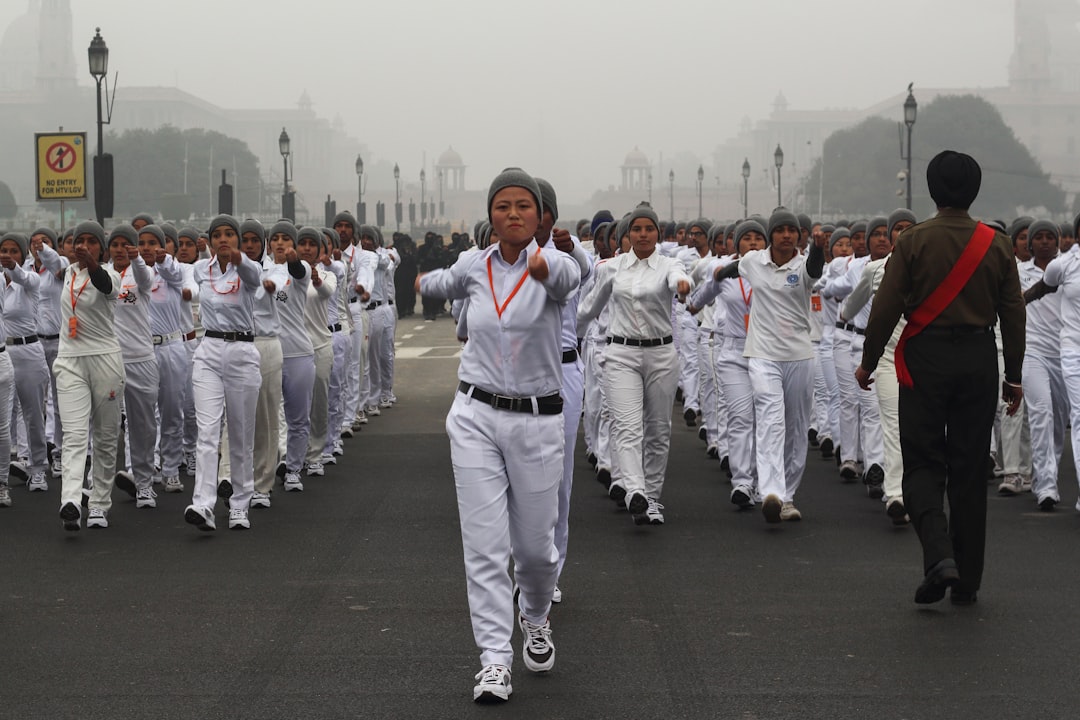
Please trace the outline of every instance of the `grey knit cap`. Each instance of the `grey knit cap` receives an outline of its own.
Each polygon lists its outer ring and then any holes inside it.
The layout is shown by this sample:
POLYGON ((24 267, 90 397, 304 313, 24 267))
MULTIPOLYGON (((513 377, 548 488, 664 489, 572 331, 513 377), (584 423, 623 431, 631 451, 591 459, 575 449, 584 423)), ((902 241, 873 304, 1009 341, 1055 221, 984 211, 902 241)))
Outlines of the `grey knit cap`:
POLYGON ((636 219, 646 219, 652 222, 659 233, 660 222, 653 208, 646 202, 641 202, 630 214, 626 226, 626 232, 629 232, 629 228, 636 219))
POLYGON ((780 227, 789 226, 799 231, 800 225, 797 217, 791 212, 784 208, 777 208, 769 218, 766 239, 771 245, 773 233, 780 227))
POLYGON ((160 226, 167 240, 171 240, 175 246, 178 242, 178 232, 176 227, 172 224, 164 221, 160 226))
POLYGON ((706 218, 702 217, 689 222, 687 226, 687 232, 695 226, 697 227, 707 234, 712 229, 712 222, 706 218))
POLYGON ((917 224, 918 220, 913 212, 905 208, 898 208, 891 213, 888 218, 888 231, 891 237, 896 224, 902 221, 907 221, 913 224, 917 224))
POLYGON ((867 229, 867 225, 866 221, 859 220, 852 224, 850 228, 851 233, 853 236, 858 233, 861 232, 868 234, 867 229))
POLYGON ((98 241, 101 251, 98 258, 99 263, 102 260, 106 251, 106 245, 105 232, 102 226, 94 220, 86 220, 78 224, 73 231, 73 238, 76 242, 80 236, 84 234, 88 234, 94 236, 98 241))
POLYGON ((298 246, 300 239, 306 239, 313 240, 319 249, 320 256, 326 249, 326 239, 321 230, 312 226, 305 226, 298 231, 296 241, 298 246))
POLYGON ((110 245, 115 238, 123 238, 130 246, 137 246, 138 242, 138 235, 142 232, 147 232, 149 227, 158 227, 153 225, 147 225, 143 227, 141 231, 137 231, 131 224, 125 223, 121 223, 112 229, 109 236, 109 241, 110 245))
POLYGON ((1021 216, 1013 221, 1013 222, 1008 229, 1008 234, 1013 242, 1015 242, 1018 236, 1023 230, 1028 229, 1035 220, 1032 216, 1021 216))
POLYGON ((851 235, 850 231, 847 228, 841 227, 833 231, 833 232, 829 239, 829 248, 830 254, 832 253, 835 245, 840 239, 846 238, 850 239, 851 235))
POLYGON ((29 250, 29 238, 24 234, 16 232, 9 232, 0 237, 0 244, 4 241, 10 240, 16 243, 20 249, 22 256, 22 261, 24 262, 28 256, 29 250))
POLYGON ((811 218, 807 214, 803 213, 799 213, 797 216, 800 225, 800 229, 805 230, 808 232, 812 232, 813 223, 811 218))
POLYGON ((376 247, 381 247, 381 235, 378 233, 377 228, 371 225, 363 224, 365 225, 360 225, 356 232, 357 241, 358 240, 363 237, 368 237, 374 242, 376 247))
POLYGON ((1028 228, 1028 234, 1027 243, 1030 251, 1032 238, 1038 233, 1042 231, 1050 232, 1056 240, 1060 242, 1060 229, 1058 224, 1044 219, 1040 219, 1032 222, 1028 228))
POLYGON ((747 219, 737 224, 735 229, 734 240, 736 252, 738 252, 739 242, 747 233, 753 231, 758 233, 767 240, 768 238, 765 227, 762 226, 760 222, 752 219, 747 219))
MULTIPOLYGON (((153 235, 161 247, 165 248, 165 234, 162 228, 155 224, 151 223, 137 231, 139 235, 144 234, 149 234, 153 235)), ((133 226, 129 226, 133 231, 135 230, 133 226)))
POLYGON ((542 213, 543 203, 540 187, 533 177, 520 168, 512 167, 504 170, 492 181, 488 191, 487 201, 488 219, 491 220, 491 208, 496 194, 503 189, 510 187, 520 187, 529 191, 534 197, 538 213, 542 213))
POLYGON ((211 220, 207 231, 208 235, 212 235, 217 228, 225 226, 231 227, 239 238, 240 233, 239 228, 239 223, 235 217, 227 214, 220 214, 211 220))
POLYGON ((272 226, 267 239, 272 239, 275 235, 282 234, 287 235, 292 241, 295 248, 297 242, 298 232, 294 224, 290 221, 286 219, 281 219, 272 226))
POLYGON ((389 242, 386 241, 382 232, 378 226, 371 226, 375 234, 375 238, 377 247, 393 247, 393 235, 389 242))
POLYGON ((42 226, 36 229, 31 233, 30 237, 32 237, 39 234, 45 236, 50 242, 51 246, 55 249, 57 245, 58 239, 56 232, 50 228, 42 226))
POLYGON ((832 233, 837 229, 836 225, 827 223, 820 226, 820 231, 824 234, 832 233))
POLYGON ((716 224, 709 229, 706 234, 707 243, 711 247, 714 242, 715 242, 718 235, 722 237, 725 227, 724 225, 716 224))
POLYGON ((199 230, 192 226, 183 226, 178 233, 178 237, 184 237, 196 241, 200 238, 201 234, 199 230))
POLYGON ((875 216, 865 223, 865 230, 867 238, 869 238, 877 228, 882 227, 888 232, 889 223, 887 218, 883 216, 875 216))
POLYGON ((1059 237, 1073 237, 1072 233, 1074 232, 1072 227, 1070 223, 1060 223, 1059 228, 1059 237))
POLYGON ((341 245, 341 242, 339 233, 331 227, 321 229, 328 242, 332 247, 331 249, 340 249, 341 245))
POLYGON ((141 220, 148 224, 154 224, 155 220, 151 214, 144 212, 136 214, 131 221, 132 228, 136 222, 141 220))
POLYGON ((615 225, 615 236, 614 241, 617 245, 621 245, 622 239, 627 235, 630 222, 630 214, 627 214, 620 219, 615 225))
POLYGON ((548 181, 540 178, 535 178, 540 191, 543 208, 551 212, 554 220, 558 220, 557 196, 553 187, 548 181))
POLYGON ((240 224, 240 237, 248 233, 254 233, 261 239, 265 240, 265 229, 261 222, 256 219, 247 218, 240 224))

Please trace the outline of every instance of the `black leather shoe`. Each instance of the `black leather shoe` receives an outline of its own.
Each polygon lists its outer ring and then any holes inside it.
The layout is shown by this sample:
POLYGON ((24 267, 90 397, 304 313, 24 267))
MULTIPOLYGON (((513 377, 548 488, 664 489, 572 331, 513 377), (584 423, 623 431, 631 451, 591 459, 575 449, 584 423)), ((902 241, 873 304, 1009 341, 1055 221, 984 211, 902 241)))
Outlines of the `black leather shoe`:
POLYGON ((687 408, 684 412, 683 416, 687 426, 690 427, 695 427, 697 423, 697 415, 695 411, 691 408, 687 408))
POLYGON ((962 591, 952 588, 950 595, 950 600, 953 605, 958 606, 969 606, 977 603, 977 591, 962 591))
POLYGON ((954 559, 946 558, 935 564, 926 574, 922 582, 917 589, 915 595, 915 603, 920 604, 930 604, 935 603, 943 599, 947 589, 959 581, 959 574, 954 559))
POLYGON ((820 449, 823 459, 830 459, 833 457, 834 449, 834 444, 831 438, 824 438, 820 444, 820 449))
POLYGON ((612 480, 610 471, 605 468, 600 468, 597 472, 597 479, 606 489, 611 487, 611 482, 612 480))

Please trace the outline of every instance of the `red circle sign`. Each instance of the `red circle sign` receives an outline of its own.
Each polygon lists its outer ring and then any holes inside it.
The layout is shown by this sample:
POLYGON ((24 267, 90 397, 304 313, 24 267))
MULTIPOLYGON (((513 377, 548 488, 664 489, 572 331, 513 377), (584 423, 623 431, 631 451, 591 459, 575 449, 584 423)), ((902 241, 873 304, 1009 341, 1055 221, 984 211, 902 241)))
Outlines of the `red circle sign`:
POLYGON ((62 173, 68 172, 74 167, 76 158, 75 149, 69 144, 65 142, 57 142, 50 146, 46 153, 46 162, 49 168, 55 172, 62 173))

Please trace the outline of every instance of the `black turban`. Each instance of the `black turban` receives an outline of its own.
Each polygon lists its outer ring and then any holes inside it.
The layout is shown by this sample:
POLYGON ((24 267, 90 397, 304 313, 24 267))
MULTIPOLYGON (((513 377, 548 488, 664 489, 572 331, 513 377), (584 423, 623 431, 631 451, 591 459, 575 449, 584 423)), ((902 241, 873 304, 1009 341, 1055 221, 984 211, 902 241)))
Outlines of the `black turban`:
POLYGON ((931 160, 927 169, 927 182, 930 195, 938 207, 947 208, 968 209, 977 197, 981 183, 981 170, 978 164, 971 156, 953 151, 947 150, 940 153, 931 160))

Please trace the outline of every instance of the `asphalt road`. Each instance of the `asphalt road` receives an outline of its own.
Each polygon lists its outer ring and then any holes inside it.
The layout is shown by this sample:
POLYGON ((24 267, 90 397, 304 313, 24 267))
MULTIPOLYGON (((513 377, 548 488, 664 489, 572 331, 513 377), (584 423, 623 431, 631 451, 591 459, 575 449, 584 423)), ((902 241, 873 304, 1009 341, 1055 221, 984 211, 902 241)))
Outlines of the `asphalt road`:
POLYGON ((456 506, 443 420, 455 386, 456 349, 451 322, 422 323, 410 318, 398 327, 397 406, 372 419, 324 479, 310 479, 303 494, 274 493, 272 509, 252 511, 252 530, 200 533, 182 520, 190 495, 160 495, 158 509, 141 510, 118 492, 109 529, 64 533, 57 518, 58 484, 39 496, 14 486, 14 507, 0 510, 0 597, 3 601, 0 718, 470 718, 927 718, 1076 718, 1080 704, 1074 665, 1080 645, 1080 616, 1071 610, 1080 594, 1080 514, 1072 509, 1078 490, 1071 467, 1064 472, 1062 510, 1040 514, 1031 498, 998 498, 991 485, 986 579, 975 608, 954 608, 947 601, 922 610, 911 601, 922 570, 918 543, 910 529, 895 529, 859 485, 841 485, 833 465, 812 455, 798 500, 804 521, 767 527, 758 512, 738 512, 728 501, 728 485, 694 433, 676 417, 662 527, 637 527, 603 495, 579 447, 568 563, 561 581, 565 601, 551 613, 558 662, 547 676, 532 675, 516 661, 511 702, 503 706, 474 706, 470 694, 479 661, 469 626, 456 506))

